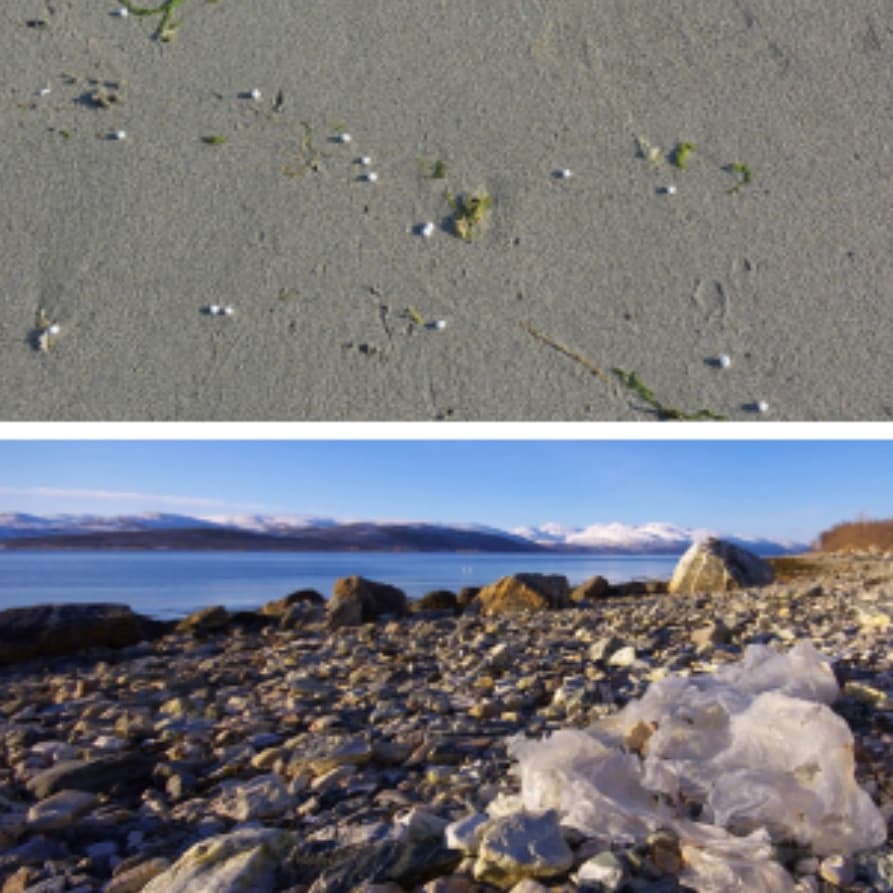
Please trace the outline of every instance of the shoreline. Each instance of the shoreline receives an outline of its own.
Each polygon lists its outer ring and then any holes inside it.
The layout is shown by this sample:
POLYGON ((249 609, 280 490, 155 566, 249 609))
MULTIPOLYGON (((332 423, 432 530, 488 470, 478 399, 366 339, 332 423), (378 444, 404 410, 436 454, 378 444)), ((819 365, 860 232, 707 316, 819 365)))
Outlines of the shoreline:
MULTIPOLYGON (((284 842, 296 833, 303 846, 282 856, 270 890, 346 892, 353 884, 342 872, 365 852, 382 855, 394 840, 414 840, 408 873, 387 877, 406 891, 448 876, 467 893, 491 890, 474 877, 472 859, 453 858, 437 842, 444 826, 487 807, 496 794, 518 791, 505 742, 517 732, 535 737, 609 717, 668 674, 709 674, 740 660, 748 646, 768 643, 781 653, 806 640, 832 659, 840 695, 833 707, 855 734, 855 774, 890 824, 893 820, 893 781, 887 760, 893 741, 893 560, 870 556, 831 556, 820 574, 722 594, 626 596, 524 615, 425 614, 334 629, 310 613, 292 629, 175 632, 128 649, 0 670, 7 698, 0 705, 3 759, 0 769, 0 832, 7 846, 0 873, 28 872, 35 883, 45 876, 33 854, 55 852, 56 864, 92 893, 133 871, 161 877, 193 844, 224 835, 246 847, 258 832, 284 842), (70 758, 81 761, 80 776, 64 776, 86 792, 52 831, 45 824, 57 765, 70 758), (89 793, 102 772, 102 794, 89 793), (409 822, 419 837, 404 836, 409 822)), ((638 878, 634 848, 568 836, 577 866, 607 847, 638 878)), ((858 878, 893 863, 890 841, 871 852, 844 857, 858 878)), ((827 868, 803 850, 784 856, 780 848, 772 858, 800 879, 827 868)), ((554 875, 567 893, 575 889, 567 869, 554 875)))

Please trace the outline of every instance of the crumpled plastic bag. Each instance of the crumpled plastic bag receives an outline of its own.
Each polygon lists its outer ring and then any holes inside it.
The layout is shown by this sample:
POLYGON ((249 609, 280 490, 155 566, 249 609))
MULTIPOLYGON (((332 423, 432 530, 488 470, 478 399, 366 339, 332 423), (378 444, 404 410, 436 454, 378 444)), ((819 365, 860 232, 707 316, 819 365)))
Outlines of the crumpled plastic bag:
MULTIPOLYGON (((846 723, 829 708, 839 691, 828 661, 807 641, 782 654, 760 645, 748 646, 741 661, 700 677, 668 676, 652 684, 641 698, 584 731, 560 730, 543 740, 509 739, 509 754, 516 759, 522 788, 516 806, 528 810, 558 809, 563 824, 606 842, 633 843, 659 828, 672 828, 680 837, 686 868, 681 880, 704 893, 738 889, 766 893, 793 890, 792 878, 772 858, 771 841, 794 840, 820 854, 851 852, 880 845, 886 838, 886 823, 870 797, 854 780, 853 736, 846 723), (690 819, 693 803, 701 808, 696 822, 690 819), (635 740, 638 753, 624 745, 635 740)), ((494 811, 506 812, 511 803, 493 804, 494 811)))

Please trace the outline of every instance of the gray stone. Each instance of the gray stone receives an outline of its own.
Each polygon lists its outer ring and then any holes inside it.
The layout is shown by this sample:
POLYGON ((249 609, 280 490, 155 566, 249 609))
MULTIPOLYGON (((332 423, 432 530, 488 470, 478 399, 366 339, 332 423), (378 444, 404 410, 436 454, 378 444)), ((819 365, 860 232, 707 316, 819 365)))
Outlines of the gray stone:
POLYGON ((52 877, 26 887, 23 893, 62 893, 66 890, 67 884, 66 878, 64 877, 52 877))
POLYGON ((615 652, 623 646, 623 641, 615 635, 602 638, 591 645, 588 651, 589 660, 594 661, 605 661, 615 652))
POLYGON ((27 783, 28 790, 39 799, 44 799, 57 792, 66 789, 81 791, 104 792, 118 784, 139 783, 149 778, 154 767, 154 761, 139 754, 121 754, 101 757, 90 761, 78 760, 61 762, 33 776, 27 783))
POLYGON ((690 593, 724 591, 745 587, 769 585, 774 579, 774 571, 769 563, 752 553, 731 543, 715 538, 709 538, 691 546, 678 562, 669 585, 669 593, 690 593))
POLYGON ((255 820, 275 819, 281 816, 295 805, 293 797, 289 794, 284 783, 277 775, 271 773, 253 778, 245 782, 233 782, 226 785, 220 796, 212 804, 212 808, 220 814, 240 822, 255 820))
POLYGON ((451 823, 445 829, 445 840, 448 847, 469 854, 477 854, 482 833, 486 824, 490 821, 490 817, 484 813, 475 813, 451 823))
POLYGON ((277 869, 295 842, 293 833, 273 828, 246 828, 234 832, 209 838, 191 847, 170 867, 150 880, 140 893, 273 893, 277 869))
POLYGON ((626 879, 626 871, 624 865, 616 855, 609 851, 605 851, 585 861, 577 870, 577 882, 581 887, 594 886, 609 893, 620 890, 626 879))
POLYGON ((152 879, 164 872, 170 865, 169 859, 161 857, 156 857, 137 864, 115 874, 103 889, 103 893, 140 893, 152 879))
POLYGON ((851 884, 855 879, 855 866, 852 859, 841 855, 832 855, 823 859, 819 868, 819 873, 822 878, 832 884, 839 887, 845 887, 851 884))
POLYGON ((398 840, 386 840, 374 846, 342 851, 338 854, 338 861, 321 873, 317 872, 309 893, 349 893, 363 882, 378 883, 394 882, 400 884, 407 890, 455 870, 461 860, 461 854, 447 849, 440 840, 415 838, 409 834, 398 840))
POLYGON ((689 636, 692 643, 699 649, 704 649, 714 645, 727 643, 731 641, 732 633, 720 618, 706 625, 698 628, 692 631, 689 636))
POLYGON ((30 830, 42 832, 59 830, 70 826, 76 818, 91 810, 98 801, 94 793, 84 791, 67 789, 63 790, 36 803, 28 810, 27 819, 30 830))
POLYGON ((492 820, 483 830, 474 869, 475 880, 504 888, 509 887, 526 878, 545 879, 558 877, 566 873, 573 864, 573 854, 562 836, 556 810, 551 810, 538 815, 517 813, 492 820))
POLYGON ((629 645, 623 647, 612 653, 608 660, 608 665, 621 668, 632 666, 636 660, 636 651, 634 646, 629 645))

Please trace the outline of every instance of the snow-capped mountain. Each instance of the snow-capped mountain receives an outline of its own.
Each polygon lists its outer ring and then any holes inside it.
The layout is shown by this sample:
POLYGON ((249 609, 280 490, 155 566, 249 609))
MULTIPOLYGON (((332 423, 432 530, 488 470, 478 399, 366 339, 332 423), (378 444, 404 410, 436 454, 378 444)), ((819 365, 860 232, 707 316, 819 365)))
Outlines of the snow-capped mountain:
POLYGON ((0 514, 0 542, 21 543, 33 539, 35 547, 51 547, 55 538, 66 537, 65 547, 77 546, 71 538, 85 537, 84 548, 104 548, 126 543, 135 548, 149 548, 162 537, 166 548, 186 547, 177 543, 215 542, 218 548, 282 548, 435 550, 524 551, 552 550, 614 554, 681 554, 692 542, 715 534, 760 554, 769 555, 806 550, 804 543, 748 538, 660 522, 632 526, 616 522, 577 527, 553 523, 507 531, 481 524, 436 524, 428 522, 366 521, 339 521, 331 518, 297 514, 269 515, 249 514, 194 516, 160 513, 114 516, 62 514, 43 516, 13 512, 0 514))
POLYGON ((217 526, 267 533, 287 533, 306 528, 322 528, 338 526, 339 522, 334 519, 309 515, 285 514, 279 515, 241 514, 232 515, 208 515, 193 519, 193 522, 200 521, 205 521, 217 526))
POLYGON ((692 542, 699 541, 709 536, 718 536, 761 554, 773 554, 806 550, 806 544, 789 541, 779 541, 738 536, 705 529, 689 528, 667 522, 653 522, 637 526, 628 525, 618 522, 613 522, 576 528, 554 523, 548 523, 536 528, 516 528, 512 532, 539 544, 550 547, 574 547, 580 550, 615 553, 670 554, 684 551, 692 542))

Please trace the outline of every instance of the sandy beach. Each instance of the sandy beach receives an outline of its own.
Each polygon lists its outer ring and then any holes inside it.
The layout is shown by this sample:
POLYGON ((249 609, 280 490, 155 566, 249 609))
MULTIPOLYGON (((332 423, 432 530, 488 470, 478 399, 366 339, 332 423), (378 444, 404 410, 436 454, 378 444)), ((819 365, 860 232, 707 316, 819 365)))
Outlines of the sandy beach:
POLYGON ((893 416, 889 172, 893 166, 893 10, 883 0, 770 2, 762 0, 706 2, 483 0, 296 3, 292 0, 183 0, 173 42, 152 39, 160 18, 118 17, 114 1, 20 0, 0 12, 0 381, 2 420, 650 420, 654 409, 610 371, 635 371, 663 406, 745 420, 885 420, 893 416), (477 189, 493 199, 469 242, 454 235, 446 193, 466 197, 477 189), (38 309, 60 328, 47 352, 36 349, 38 309), (672 161, 675 147, 695 144, 681 171, 672 161), (525 325, 569 349, 567 353, 533 336, 525 325), (232 316, 208 314, 210 305, 233 308, 232 316), (580 358, 609 374, 596 376, 580 358))

